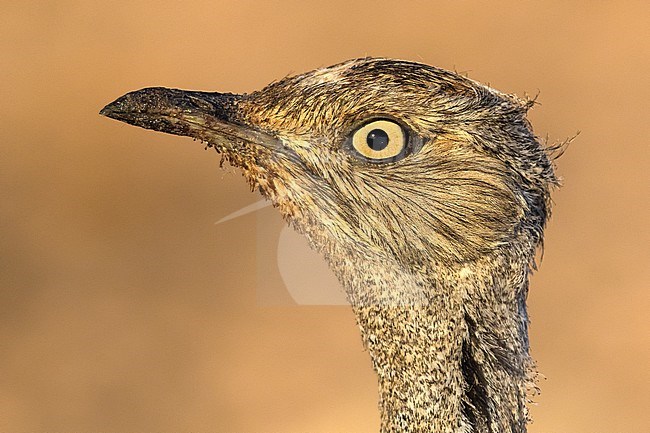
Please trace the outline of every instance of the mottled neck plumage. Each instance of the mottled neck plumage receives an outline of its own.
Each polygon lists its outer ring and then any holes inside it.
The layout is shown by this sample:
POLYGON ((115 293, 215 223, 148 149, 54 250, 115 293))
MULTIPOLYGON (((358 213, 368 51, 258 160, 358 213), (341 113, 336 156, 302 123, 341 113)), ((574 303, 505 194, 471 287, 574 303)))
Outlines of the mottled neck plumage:
POLYGON ((379 379, 381 424, 382 433, 404 432, 469 433, 525 433, 527 418, 526 395, 533 385, 532 362, 528 354, 527 321, 525 302, 528 280, 528 263, 510 260, 508 255, 490 257, 468 265, 446 266, 408 277, 394 272, 394 279, 382 273, 384 280, 375 285, 366 278, 362 291, 355 278, 343 278, 366 346, 379 379), (420 292, 428 300, 414 304, 393 305, 376 301, 394 285, 410 285, 406 292, 420 292))

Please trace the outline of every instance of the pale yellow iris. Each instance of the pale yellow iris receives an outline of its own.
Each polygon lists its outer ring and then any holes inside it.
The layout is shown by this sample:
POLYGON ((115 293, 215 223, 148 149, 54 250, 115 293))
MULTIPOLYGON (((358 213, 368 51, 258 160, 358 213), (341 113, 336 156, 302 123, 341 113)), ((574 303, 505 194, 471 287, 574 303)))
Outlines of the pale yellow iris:
POLYGON ((405 135, 401 126, 393 121, 387 120, 376 120, 365 125, 357 130, 352 137, 352 143, 355 150, 365 157, 371 159, 383 159, 395 157, 402 152, 406 144, 405 135), (373 149, 367 142, 368 134, 374 130, 381 130, 385 132, 388 137, 388 143, 383 149, 377 150, 373 149))

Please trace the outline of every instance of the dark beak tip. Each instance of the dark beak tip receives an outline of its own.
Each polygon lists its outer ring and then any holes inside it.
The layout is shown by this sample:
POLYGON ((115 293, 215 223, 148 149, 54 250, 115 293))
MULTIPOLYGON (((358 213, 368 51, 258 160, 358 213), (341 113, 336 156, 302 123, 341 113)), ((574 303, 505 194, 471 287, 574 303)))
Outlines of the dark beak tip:
POLYGON ((99 112, 99 114, 103 116, 110 117, 111 113, 111 109, 110 105, 112 104, 109 104, 102 108, 99 112))
POLYGON ((119 120, 122 120, 125 115, 137 113, 146 113, 158 109, 169 108, 171 100, 170 93, 179 91, 157 87, 152 87, 150 88, 145 88, 127 93, 108 104, 99 111, 100 115, 119 120))
POLYGON ((142 91, 133 91, 119 97, 102 108, 99 112, 100 115, 113 119, 122 120, 131 113, 135 113, 142 111, 140 94, 141 95, 142 91))
POLYGON ((128 106, 129 94, 127 94, 122 96, 111 102, 102 108, 99 112, 100 115, 111 118, 116 119, 118 118, 120 113, 124 113, 129 108, 128 106))
POLYGON ((112 119, 124 121, 126 113, 123 107, 115 101, 109 104, 102 108, 99 112, 100 115, 112 119))

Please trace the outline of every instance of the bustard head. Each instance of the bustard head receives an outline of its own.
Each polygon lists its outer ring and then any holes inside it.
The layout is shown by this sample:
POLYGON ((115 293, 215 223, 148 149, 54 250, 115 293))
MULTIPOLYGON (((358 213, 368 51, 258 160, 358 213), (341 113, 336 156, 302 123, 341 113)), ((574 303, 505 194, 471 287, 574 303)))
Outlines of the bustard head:
POLYGON ((525 116, 530 104, 445 70, 410 62, 366 57, 275 82, 259 91, 243 95, 150 88, 128 93, 102 109, 101 114, 141 127, 195 138, 216 149, 233 165, 242 169, 245 178, 279 209, 286 221, 306 236, 313 247, 322 253, 346 290, 379 379, 382 432, 522 432, 526 430, 526 395, 532 386, 533 366, 528 354, 526 300, 529 272, 549 213, 549 189, 556 181, 548 151, 537 141, 525 116))

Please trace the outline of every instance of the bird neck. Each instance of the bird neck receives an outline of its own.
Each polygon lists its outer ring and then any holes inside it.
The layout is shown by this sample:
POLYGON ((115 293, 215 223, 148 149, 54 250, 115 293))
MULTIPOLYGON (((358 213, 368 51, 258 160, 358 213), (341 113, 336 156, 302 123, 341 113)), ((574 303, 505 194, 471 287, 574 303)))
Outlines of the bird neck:
POLYGON ((435 271, 426 273, 428 281, 399 277, 392 282, 403 290, 407 284, 415 284, 405 292, 426 294, 427 302, 401 305, 361 302, 370 299, 370 293, 389 292, 386 279, 377 288, 365 281, 365 294, 358 298, 358 284, 351 297, 358 324, 379 380, 382 433, 404 432, 487 433, 506 432, 525 433, 527 419, 526 396, 531 384, 531 362, 528 355, 527 320, 525 305, 528 274, 528 264, 513 263, 506 258, 492 258, 472 266, 444 267, 444 274, 435 271))

